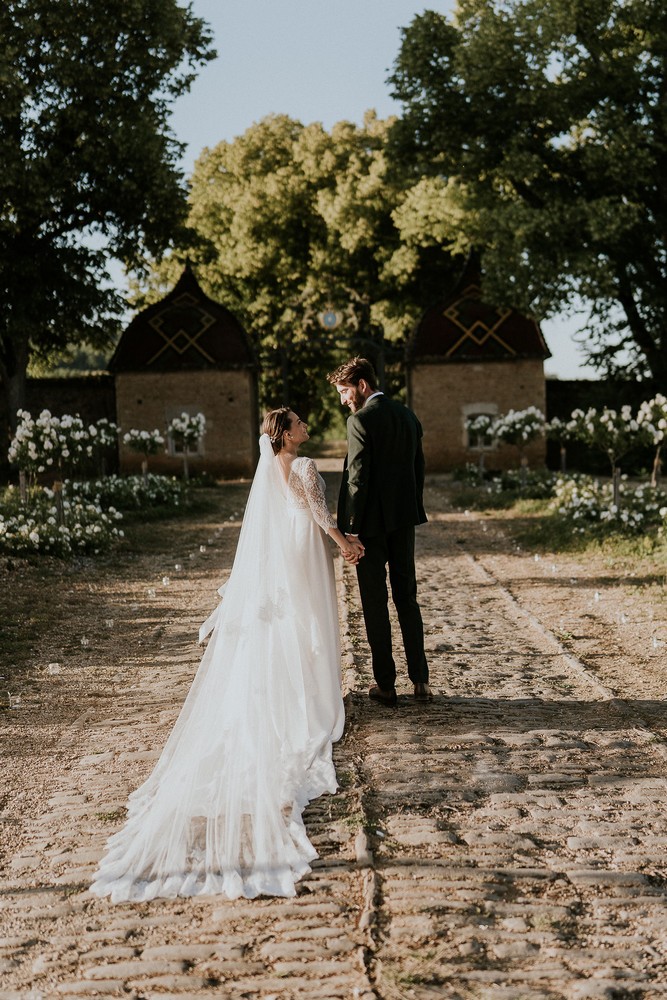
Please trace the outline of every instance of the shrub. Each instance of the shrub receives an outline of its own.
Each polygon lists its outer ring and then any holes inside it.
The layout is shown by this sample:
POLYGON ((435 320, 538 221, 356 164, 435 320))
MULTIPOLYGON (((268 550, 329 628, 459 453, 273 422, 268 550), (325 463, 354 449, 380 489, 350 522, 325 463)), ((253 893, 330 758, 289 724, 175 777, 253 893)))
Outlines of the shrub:
POLYGON ((112 504, 118 509, 127 511, 155 507, 166 507, 177 508, 183 505, 187 496, 187 486, 179 479, 149 473, 145 476, 141 475, 125 477, 113 475, 97 481, 75 482, 65 484, 68 491, 74 496, 95 502, 104 508, 112 504))
POLYGON ((623 533, 640 533, 652 528, 663 529, 667 516, 667 493, 648 485, 630 486, 624 478, 620 485, 621 504, 614 503, 613 483, 609 482, 604 483, 587 476, 572 476, 556 480, 551 510, 572 522, 576 530, 582 533, 591 530, 605 533, 611 530, 623 533))
POLYGON ((81 498, 62 498, 62 506, 58 503, 55 492, 45 488, 33 494, 30 507, 26 508, 21 502, 18 491, 10 487, 6 492, 0 507, 0 550, 17 554, 32 554, 36 553, 60 556, 89 553, 97 554, 107 549, 124 534, 117 524, 122 518, 122 514, 112 506, 105 510, 97 503, 81 498))

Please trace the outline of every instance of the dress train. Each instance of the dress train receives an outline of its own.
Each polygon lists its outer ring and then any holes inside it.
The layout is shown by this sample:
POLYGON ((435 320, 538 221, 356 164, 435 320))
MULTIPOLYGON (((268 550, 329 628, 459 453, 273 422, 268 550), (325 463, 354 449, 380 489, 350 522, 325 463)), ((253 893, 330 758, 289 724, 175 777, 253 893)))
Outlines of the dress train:
POLYGON ((309 500, 307 507, 283 486, 263 436, 260 462, 250 495, 232 572, 212 622, 213 632, 181 712, 152 774, 129 798, 126 824, 110 840, 90 891, 99 896, 110 895, 112 902, 205 894, 253 898, 259 895, 294 896, 296 882, 309 870, 316 853, 306 834, 301 812, 311 799, 337 788, 331 744, 341 736, 344 720, 341 692, 338 620, 332 557, 309 500))

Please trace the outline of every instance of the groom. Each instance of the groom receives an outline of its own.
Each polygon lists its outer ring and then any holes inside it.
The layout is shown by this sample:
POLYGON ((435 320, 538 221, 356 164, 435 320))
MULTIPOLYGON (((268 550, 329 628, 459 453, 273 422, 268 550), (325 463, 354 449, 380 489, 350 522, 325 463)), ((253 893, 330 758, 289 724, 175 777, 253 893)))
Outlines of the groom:
POLYGON ((338 507, 339 529, 358 545, 357 576, 376 685, 369 689, 369 698, 384 705, 396 706, 396 669, 393 657, 386 574, 388 565, 392 596, 400 625, 410 678, 414 686, 414 696, 417 701, 433 700, 424 648, 423 626, 417 595, 415 564, 415 525, 427 521, 423 506, 424 462, 421 442, 422 428, 412 411, 378 391, 375 372, 369 360, 355 356, 326 377, 336 387, 342 403, 352 411, 347 423, 348 449, 338 507))

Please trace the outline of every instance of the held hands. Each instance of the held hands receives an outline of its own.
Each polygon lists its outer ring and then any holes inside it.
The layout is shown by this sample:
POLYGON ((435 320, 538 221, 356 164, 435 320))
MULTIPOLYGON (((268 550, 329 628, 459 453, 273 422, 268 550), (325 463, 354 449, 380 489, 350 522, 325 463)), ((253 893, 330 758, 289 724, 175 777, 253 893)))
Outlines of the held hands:
POLYGON ((355 566, 363 556, 365 552, 364 545, 360 542, 359 537, 347 535, 345 537, 346 543, 345 547, 341 547, 342 554, 346 561, 355 566))
POLYGON ((329 533, 339 547, 342 555, 345 560, 352 565, 356 565, 363 556, 365 551, 364 547, 357 536, 351 535, 345 535, 336 527, 332 527, 329 533))

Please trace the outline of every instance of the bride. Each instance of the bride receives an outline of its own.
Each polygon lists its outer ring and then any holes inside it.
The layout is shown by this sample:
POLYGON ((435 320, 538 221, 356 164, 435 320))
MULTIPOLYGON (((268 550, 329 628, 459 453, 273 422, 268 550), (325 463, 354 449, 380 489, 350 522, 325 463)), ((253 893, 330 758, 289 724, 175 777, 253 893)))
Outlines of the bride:
POLYGON ((346 559, 357 561, 364 549, 342 536, 326 506, 323 482, 312 459, 298 456, 299 445, 308 440, 307 425, 286 406, 266 415, 260 440, 260 457, 247 504, 234 563, 219 606, 200 631, 200 639, 213 631, 186 701, 151 776, 129 797, 127 824, 110 839, 90 891, 99 896, 110 895, 112 902, 217 893, 228 897, 295 896, 295 882, 308 872, 316 852, 308 839, 301 814, 309 800, 337 788, 331 744, 340 738, 345 720, 341 693, 338 621, 332 558, 321 528, 335 540, 346 559))

